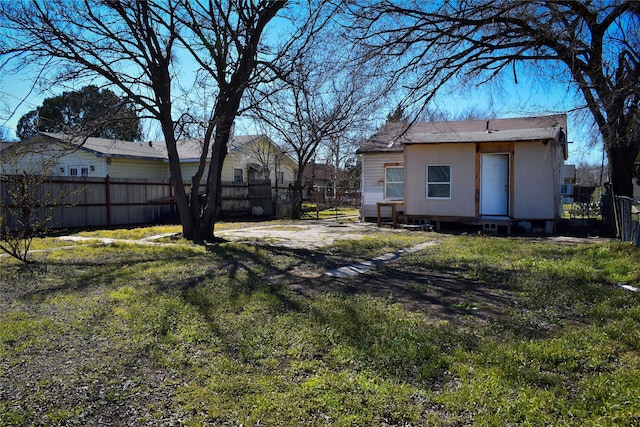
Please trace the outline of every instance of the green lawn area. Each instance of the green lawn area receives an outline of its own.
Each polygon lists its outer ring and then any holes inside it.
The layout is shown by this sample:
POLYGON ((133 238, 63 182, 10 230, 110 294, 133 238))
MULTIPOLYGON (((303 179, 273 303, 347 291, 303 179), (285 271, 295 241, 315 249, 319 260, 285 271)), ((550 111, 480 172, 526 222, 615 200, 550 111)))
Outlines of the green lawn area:
POLYGON ((302 219, 329 219, 334 218, 343 219, 343 217, 348 216, 352 217, 359 215, 359 209, 356 207, 340 207, 342 206, 327 209, 317 210, 316 204, 303 204, 303 209, 304 213, 302 219))
MULTIPOLYGON (((562 246, 538 240, 376 230, 370 237, 307 251, 226 242, 209 249, 179 239, 167 245, 102 244, 86 242, 72 249, 38 252, 35 267, 23 267, 6 257, 0 261, 0 425, 226 425, 263 426, 333 425, 337 426, 458 425, 491 426, 520 425, 620 426, 640 423, 640 294, 620 288, 619 283, 640 288, 640 250, 618 242, 562 246), (364 258, 417 242, 423 237, 440 243, 387 264, 373 273, 347 279, 299 277, 299 270, 319 271, 351 263, 354 256, 364 258)), ((110 235, 147 236, 150 230, 133 230, 110 235)), ((38 248, 53 248, 53 239, 33 243, 38 248)))

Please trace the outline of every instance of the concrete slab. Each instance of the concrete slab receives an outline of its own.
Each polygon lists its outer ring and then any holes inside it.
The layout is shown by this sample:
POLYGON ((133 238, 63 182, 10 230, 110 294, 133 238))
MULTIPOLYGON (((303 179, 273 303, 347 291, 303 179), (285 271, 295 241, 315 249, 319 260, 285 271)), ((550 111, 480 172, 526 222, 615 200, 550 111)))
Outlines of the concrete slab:
POLYGON ((368 230, 373 230, 373 224, 349 223, 340 224, 332 223, 326 223, 306 222, 302 224, 294 223, 290 225, 285 224, 268 226, 256 226, 238 229, 216 231, 216 236, 234 241, 249 242, 259 240, 274 246, 279 246, 297 249, 313 249, 329 245, 338 240, 353 239, 362 239, 368 230))

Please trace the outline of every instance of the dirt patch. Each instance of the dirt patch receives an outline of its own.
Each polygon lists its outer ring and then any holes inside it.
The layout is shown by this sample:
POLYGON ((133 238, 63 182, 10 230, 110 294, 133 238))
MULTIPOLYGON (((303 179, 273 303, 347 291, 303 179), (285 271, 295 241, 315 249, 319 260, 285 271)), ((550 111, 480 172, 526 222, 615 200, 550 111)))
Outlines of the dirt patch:
POLYGON ((553 237, 546 238, 542 240, 544 242, 561 244, 578 245, 585 244, 602 243, 607 242, 613 240, 609 238, 591 237, 584 237, 562 236, 551 236, 553 237))

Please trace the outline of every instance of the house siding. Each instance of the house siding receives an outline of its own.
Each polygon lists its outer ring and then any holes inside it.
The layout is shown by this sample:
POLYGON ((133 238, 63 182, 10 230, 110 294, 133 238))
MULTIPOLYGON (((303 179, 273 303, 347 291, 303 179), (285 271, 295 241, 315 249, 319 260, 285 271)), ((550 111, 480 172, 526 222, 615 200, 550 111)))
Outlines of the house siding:
MULTIPOLYGON (((188 184, 190 184, 191 178, 196 172, 198 168, 198 162, 183 162, 180 164, 182 175, 183 181, 188 184)), ((202 181, 205 182, 208 174, 208 168, 206 168, 203 177, 202 181)), ((168 162, 165 167, 166 167, 167 172, 170 176, 170 170, 168 162)))
POLYGON ((558 216, 559 194, 561 175, 559 170, 564 160, 552 141, 546 144, 536 141, 515 143, 512 148, 493 143, 467 144, 414 144, 405 146, 405 177, 406 181, 405 206, 407 216, 448 217, 452 220, 479 217, 476 191, 480 191, 478 178, 480 174, 478 156, 484 153, 504 153, 514 157, 510 161, 511 190, 510 215, 513 219, 552 220, 558 216), (451 197, 447 199, 426 199, 426 166, 429 164, 451 165, 451 197))
POLYGON ((6 174, 20 174, 24 171, 30 174, 43 174, 47 176, 67 176, 69 173, 69 167, 74 166, 85 167, 89 168, 89 176, 105 176, 101 173, 104 169, 104 158, 98 158, 95 154, 82 150, 70 150, 58 144, 34 144, 25 152, 15 157, 13 157, 11 152, 4 153, 2 161, 2 171, 6 174), (90 170, 93 165, 94 171, 90 170))
POLYGON ((513 193, 514 199, 514 205, 513 218, 518 219, 553 219, 557 217, 555 199, 560 189, 559 176, 556 166, 557 162, 554 143, 529 142, 515 144, 514 159, 514 189, 513 193))
POLYGON ((243 169, 243 182, 247 182, 248 178, 248 172, 247 163, 258 163, 258 161, 250 158, 248 152, 247 154, 238 152, 231 152, 227 155, 223 164, 221 175, 221 180, 224 182, 233 182, 234 178, 234 169, 243 169))
POLYGON ((106 161, 106 173, 112 178, 146 179, 146 180, 157 181, 167 180, 169 176, 167 164, 161 160, 144 160, 120 158, 111 158, 110 164, 106 161))
POLYGON ((405 199, 406 215, 411 216, 475 217, 475 173, 476 153, 474 144, 416 144, 405 146, 406 159, 405 164, 405 173, 406 187, 405 199), (451 197, 447 199, 426 199, 426 166, 429 164, 451 165, 451 197))
MULTIPOLYGON (((380 202, 391 199, 384 199, 384 190, 385 164, 394 163, 402 164, 404 160, 403 152, 387 152, 383 153, 370 153, 362 154, 361 160, 362 166, 362 182, 361 187, 363 190, 362 195, 361 218, 377 218, 377 202, 380 202)), ((405 196, 407 189, 407 184, 406 167, 405 170, 405 196)))

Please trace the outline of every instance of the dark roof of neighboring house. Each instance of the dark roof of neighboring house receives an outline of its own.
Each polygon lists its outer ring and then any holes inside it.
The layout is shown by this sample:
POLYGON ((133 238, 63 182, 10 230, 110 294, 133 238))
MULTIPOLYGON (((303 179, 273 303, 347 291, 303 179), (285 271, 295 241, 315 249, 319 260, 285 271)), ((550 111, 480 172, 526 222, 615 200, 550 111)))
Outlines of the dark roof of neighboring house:
POLYGON ((385 124, 377 133, 363 143, 358 150, 357 153, 378 152, 395 152, 402 151, 405 144, 469 143, 486 142, 507 142, 554 139, 560 137, 561 131, 566 139, 567 120, 565 114, 545 116, 499 119, 440 122, 417 122, 410 124, 402 122, 393 122, 385 124))
POLYGON ((91 137, 82 137, 56 133, 40 132, 23 141, 14 143, 9 147, 5 149, 21 149, 24 151, 29 151, 29 147, 33 144, 52 143, 62 144, 70 149, 82 150, 93 153, 100 157, 113 157, 158 160, 162 160, 166 159, 166 149, 163 144, 158 144, 154 145, 147 142, 142 143, 129 141, 91 137))
MULTIPOLYGON (((147 142, 138 142, 92 137, 81 137, 55 133, 39 132, 26 140, 16 143, 2 144, 2 151, 9 149, 21 147, 32 143, 53 142, 65 145, 72 149, 86 150, 99 156, 155 160, 164 160, 168 159, 166 146, 163 141, 147 142)), ((180 160, 199 159, 202 142, 196 139, 179 140, 177 146, 180 160)), ((248 135, 244 136, 234 136, 229 145, 229 151, 236 150, 249 143, 264 137, 264 135, 248 135)))

